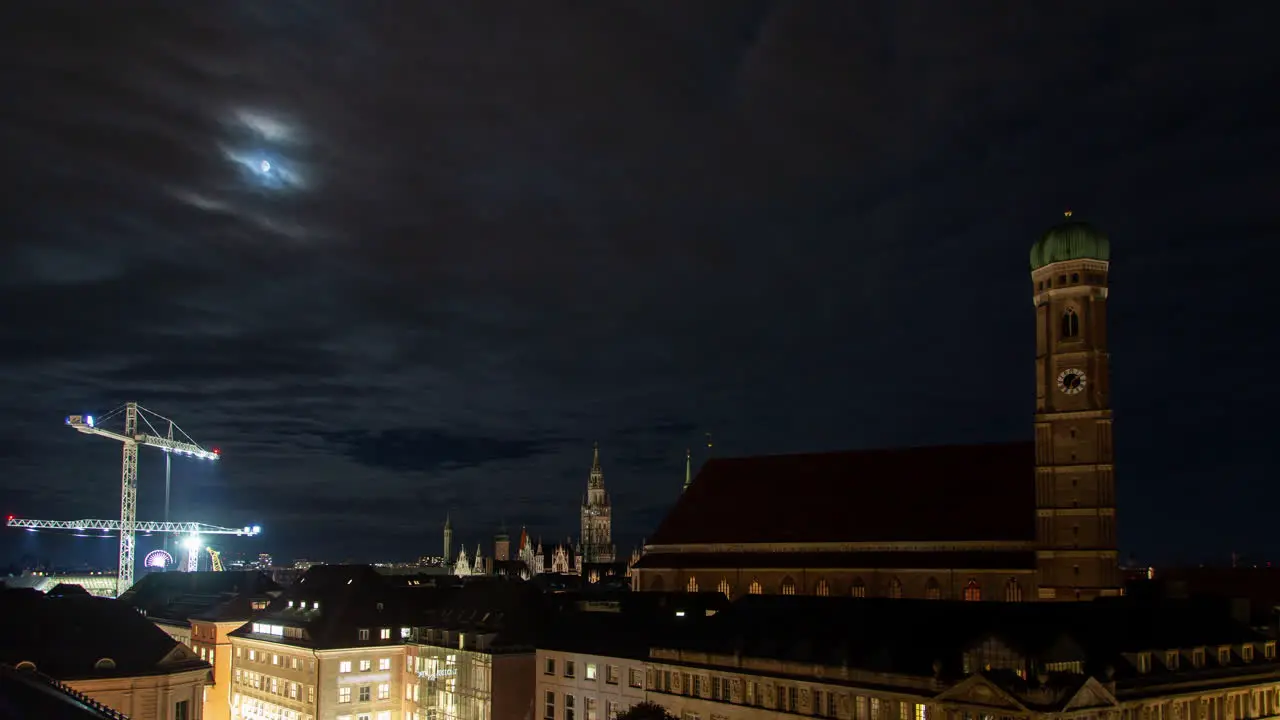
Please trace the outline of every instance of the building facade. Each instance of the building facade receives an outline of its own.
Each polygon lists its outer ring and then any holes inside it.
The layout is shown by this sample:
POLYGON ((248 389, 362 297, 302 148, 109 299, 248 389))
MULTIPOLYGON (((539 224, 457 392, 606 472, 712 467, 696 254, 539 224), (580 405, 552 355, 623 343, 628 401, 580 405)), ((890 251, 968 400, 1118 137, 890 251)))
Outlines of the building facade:
POLYGON ((1045 233, 1030 251, 1036 338, 1036 388, 1031 440, 984 445, 929 447, 708 460, 652 536, 631 573, 636 590, 718 590, 731 597, 765 594, 972 600, 1085 600, 1122 593, 1117 553, 1106 312, 1109 285, 1110 241, 1103 232, 1069 218, 1045 233), (852 523, 849 508, 857 508, 858 521, 852 523))
POLYGON ((587 492, 583 500, 581 510, 581 531, 579 543, 579 553, 581 557, 581 563, 611 563, 615 561, 616 552, 611 535, 612 507, 609 495, 604 486, 603 474, 599 457, 599 448, 597 443, 593 451, 593 460, 589 475, 587 492))

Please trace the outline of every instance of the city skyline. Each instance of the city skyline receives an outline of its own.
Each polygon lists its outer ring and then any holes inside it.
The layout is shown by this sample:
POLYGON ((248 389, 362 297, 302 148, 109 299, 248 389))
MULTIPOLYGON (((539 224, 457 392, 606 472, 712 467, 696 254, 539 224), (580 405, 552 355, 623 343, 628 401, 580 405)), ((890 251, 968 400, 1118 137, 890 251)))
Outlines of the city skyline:
MULTIPOLYGON (((478 9, 413 5, 389 17, 371 6, 243 2, 213 12, 186 5, 144 11, 88 6, 70 12, 33 1, 7 30, 0 73, 16 108, 0 121, 11 198, 0 248, 0 399, 3 514, 44 519, 119 516, 120 446, 67 430, 62 419, 135 401, 175 419, 196 441, 224 452, 218 463, 175 462, 171 518, 231 526, 261 525, 262 538, 227 542, 227 552, 336 560, 410 559, 437 551, 445 513, 452 513, 456 548, 485 547, 504 522, 550 542, 577 536, 593 441, 600 443, 619 556, 654 530, 682 490, 687 447, 698 470, 710 432, 716 457, 1030 439, 1034 350, 1026 251, 1067 209, 1111 235, 1115 266, 1110 309, 1120 556, 1150 563, 1280 559, 1280 545, 1264 529, 1280 490, 1263 481, 1271 443, 1263 413, 1272 400, 1267 269, 1276 257, 1273 170, 1277 105, 1268 74, 1278 58, 1268 34, 1280 11, 1263 5, 1195 15, 1117 7, 913 8, 898 2, 816 7, 751 2, 726 9, 623 3, 613 12, 551 3, 491 17, 478 9)), ((0 532, 0 565, 31 555, 112 557, 110 542, 0 532)), ((138 518, 162 515, 163 459, 142 451, 138 518)))

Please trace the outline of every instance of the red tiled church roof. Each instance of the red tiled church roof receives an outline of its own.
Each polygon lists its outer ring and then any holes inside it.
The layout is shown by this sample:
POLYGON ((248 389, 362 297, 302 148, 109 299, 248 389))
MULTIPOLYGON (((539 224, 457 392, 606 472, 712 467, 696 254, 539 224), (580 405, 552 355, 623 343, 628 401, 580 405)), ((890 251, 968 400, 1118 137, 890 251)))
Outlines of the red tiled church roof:
POLYGON ((721 543, 1017 541, 1029 542, 1035 539, 1034 443, 1033 442, 710 459, 649 540, 650 545, 721 543))

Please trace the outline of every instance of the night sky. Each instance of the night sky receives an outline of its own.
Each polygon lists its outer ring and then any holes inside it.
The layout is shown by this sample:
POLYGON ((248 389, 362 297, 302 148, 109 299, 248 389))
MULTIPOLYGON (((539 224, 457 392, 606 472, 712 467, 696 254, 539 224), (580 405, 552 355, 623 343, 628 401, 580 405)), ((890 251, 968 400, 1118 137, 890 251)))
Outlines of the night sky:
MULTIPOLYGON (((197 442, 223 450, 222 463, 175 462, 172 519, 265 527, 261 539, 223 542, 227 554, 271 552, 279 559, 392 560, 439 552, 441 520, 451 510, 459 540, 485 543, 502 522, 552 541, 575 535, 594 441, 598 441, 624 551, 653 529, 681 490, 687 446, 702 461, 708 431, 721 455, 1030 439, 1033 404, 1033 323, 1027 248, 1068 209, 1112 235, 1111 333, 1122 554, 1149 561, 1226 561, 1228 553, 1280 561, 1275 533, 1275 278, 1280 145, 1280 6, 1274 3, 944 2, 288 2, 30 2, 7 6, 0 33, 3 230, 0 234, 0 513, 39 518, 119 517, 119 445, 63 427, 67 413, 102 413, 130 400, 175 419, 197 442)), ((1 531, 0 562, 114 560, 115 542, 1 531)), ((160 519, 163 491, 161 453, 142 449, 139 519, 160 519)))

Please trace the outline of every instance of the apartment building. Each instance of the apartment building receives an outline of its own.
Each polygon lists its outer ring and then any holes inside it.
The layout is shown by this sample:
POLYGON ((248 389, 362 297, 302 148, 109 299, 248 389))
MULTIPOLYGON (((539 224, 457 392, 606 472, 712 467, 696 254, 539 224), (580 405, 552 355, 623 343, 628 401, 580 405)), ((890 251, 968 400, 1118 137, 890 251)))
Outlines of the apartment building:
POLYGON ((416 617, 407 648, 406 720, 529 720, 534 701, 537 638, 554 613, 547 596, 531 583, 495 578, 476 578, 460 586, 439 591, 431 603, 416 608, 416 617))
POLYGON ((265 574, 257 570, 216 572, 156 572, 145 576, 120 598, 173 638, 189 647, 201 658, 213 666, 211 681, 205 688, 203 699, 203 717, 207 720, 230 720, 232 649, 229 634, 251 620, 253 615, 264 611, 272 599, 281 594, 282 589, 265 574))
POLYGON ((559 612, 539 642, 536 666, 537 678, 535 718, 546 720, 614 720, 619 713, 646 699, 646 672, 650 645, 667 637, 675 637, 729 606, 729 601, 723 593, 621 593, 579 596, 559 612))
POLYGON ((130 607, 117 600, 77 594, 50 597, 33 590, 0 590, 0 662, 20 672, 37 673, 57 681, 59 685, 133 720, 201 720, 203 695, 212 668, 188 647, 177 642, 130 607))
POLYGON ((1090 603, 1054 604, 767 596, 747 596, 695 632, 651 649, 646 676, 647 698, 686 720, 773 718, 799 714, 839 720, 969 720, 974 718, 1108 720, 1251 720, 1280 714, 1280 670, 1274 643, 1220 612, 1185 603, 1142 604, 1126 600, 1101 600, 1090 603))
POLYGON ((368 566, 318 565, 310 568, 251 622, 228 634, 232 648, 231 713, 232 720, 402 720, 405 716, 405 644, 414 630, 408 621, 433 603, 438 590, 417 576, 384 576, 368 566))

